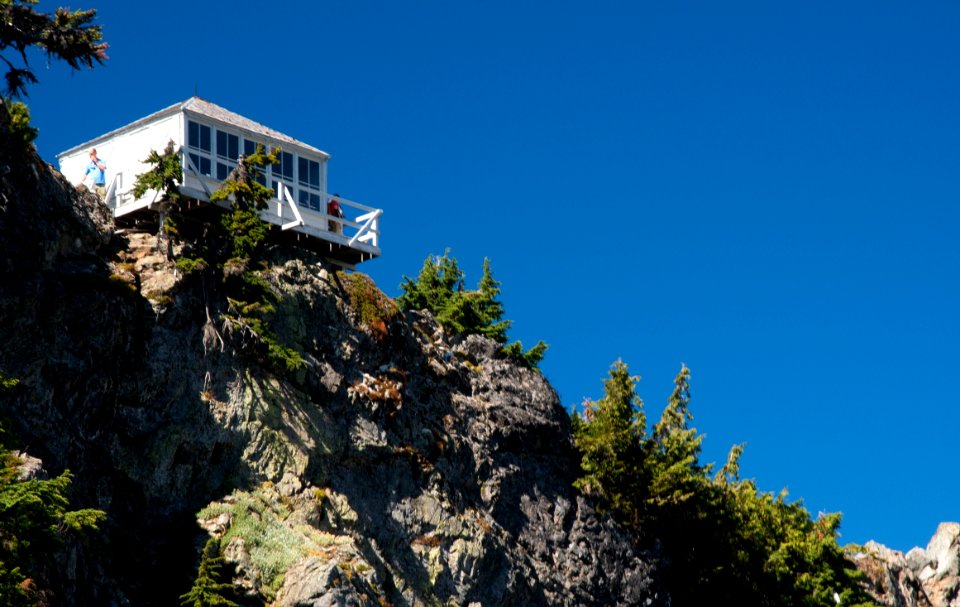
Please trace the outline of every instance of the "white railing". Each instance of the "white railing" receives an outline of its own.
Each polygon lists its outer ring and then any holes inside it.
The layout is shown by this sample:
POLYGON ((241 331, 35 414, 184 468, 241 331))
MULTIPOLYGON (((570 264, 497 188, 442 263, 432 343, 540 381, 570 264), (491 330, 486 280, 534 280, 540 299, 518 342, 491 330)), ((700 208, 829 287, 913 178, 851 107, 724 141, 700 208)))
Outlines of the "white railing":
POLYGON ((118 194, 118 189, 122 181, 122 173, 117 173, 111 181, 109 186, 107 187, 103 202, 111 209, 116 209, 121 200, 118 194))
POLYGON ((277 198, 277 216, 282 219, 284 201, 288 204, 294 217, 293 220, 287 223, 281 223, 281 228, 285 230, 304 225, 305 223, 297 205, 288 189, 282 183, 278 183, 277 198))
POLYGON ((317 231, 325 233, 320 237, 353 247, 357 243, 365 243, 379 248, 379 221, 382 211, 339 196, 323 195, 320 210, 302 207, 295 202, 289 188, 280 182, 275 203, 277 222, 285 229, 305 226, 317 231), (338 200, 343 216, 332 215, 326 212, 329 202, 334 199, 338 200), (286 215, 288 207, 290 216, 286 215))
MULTIPOLYGON (((372 252, 368 247, 379 248, 380 237, 379 220, 383 211, 342 197, 323 193, 319 210, 298 205, 290 188, 285 183, 278 183, 277 192, 261 215, 264 220, 279 226, 284 230, 290 229, 345 246, 372 252), (334 198, 338 201, 345 216, 339 217, 326 213, 328 202, 334 198)), ((221 182, 210 176, 201 175, 187 153, 182 153, 184 172, 184 183, 181 189, 185 195, 210 200, 212 192, 219 188, 221 182)))
POLYGON ((120 216, 132 211, 151 206, 158 201, 161 192, 150 189, 142 196, 138 199, 134 197, 132 185, 126 185, 124 182, 124 172, 118 172, 115 176, 110 186, 107 191, 104 201, 114 212, 114 216, 120 216))

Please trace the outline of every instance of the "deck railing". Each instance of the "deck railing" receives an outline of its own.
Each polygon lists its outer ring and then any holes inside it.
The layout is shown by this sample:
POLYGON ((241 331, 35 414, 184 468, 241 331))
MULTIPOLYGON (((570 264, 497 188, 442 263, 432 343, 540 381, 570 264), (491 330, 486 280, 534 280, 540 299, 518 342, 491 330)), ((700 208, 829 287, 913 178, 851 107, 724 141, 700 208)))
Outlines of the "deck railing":
POLYGON ((357 242, 368 243, 374 247, 379 247, 379 221, 382 211, 339 196, 323 195, 320 210, 299 206, 294 200, 290 189, 281 183, 278 187, 278 193, 267 212, 275 209, 276 222, 286 229, 304 226, 323 232, 349 246, 353 246, 357 242), (337 200, 344 216, 332 215, 326 212, 329 202, 333 199, 337 200))
MULTIPOLYGON (((380 241, 379 220, 383 211, 342 197, 322 193, 319 209, 302 206, 297 203, 290 188, 280 181, 274 197, 268 202, 268 208, 261 212, 261 218, 286 230, 291 229, 346 246, 364 249, 371 247, 378 250, 380 241), (338 201, 343 213, 342 218, 326 212, 329 202, 334 198, 338 201)), ((222 183, 211 176, 201 175, 187 154, 182 154, 184 169, 184 193, 209 201, 213 193, 222 183)))
POLYGON ((104 202, 110 209, 116 209, 120 200, 118 195, 120 186, 122 183, 122 172, 115 175, 106 189, 104 200, 104 202))
MULTIPOLYGON (((383 211, 340 196, 321 194, 319 209, 302 206, 297 203, 291 190, 285 183, 279 183, 275 194, 261 214, 261 218, 285 230, 293 230, 343 246, 350 247, 375 256, 379 254, 380 235, 379 220, 383 211), (335 197, 344 216, 335 216, 326 212, 329 202, 335 197)), ((105 201, 117 217, 143 209, 153 208, 160 194, 152 190, 135 200, 130 187, 125 187, 123 172, 118 172, 108 187, 105 201)), ((187 154, 182 153, 184 172, 184 182, 181 187, 181 193, 188 197, 210 202, 212 195, 222 183, 211 176, 201 175, 187 154)))

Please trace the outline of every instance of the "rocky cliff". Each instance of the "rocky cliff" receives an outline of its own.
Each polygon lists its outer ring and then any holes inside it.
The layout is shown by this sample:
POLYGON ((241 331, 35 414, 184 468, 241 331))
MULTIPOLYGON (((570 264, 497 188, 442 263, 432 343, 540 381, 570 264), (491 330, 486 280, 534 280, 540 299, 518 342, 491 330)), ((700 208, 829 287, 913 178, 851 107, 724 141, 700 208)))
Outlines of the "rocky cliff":
POLYGON ((201 545, 208 536, 219 537, 242 605, 667 605, 657 584, 653 557, 637 553, 628 535, 570 487, 577 470, 567 416, 551 386, 538 374, 501 357, 495 343, 477 336, 452 341, 427 313, 400 314, 363 275, 331 271, 302 250, 276 248, 264 277, 281 299, 271 325, 281 339, 302 353, 306 368, 284 373, 242 355, 242 338, 211 313, 211 287, 195 276, 182 274, 156 249, 153 235, 115 232, 110 212, 92 195, 79 192, 34 156, 15 153, 7 137, 0 144, 0 165, 10 168, 0 179, 0 373, 21 380, 16 390, 0 398, 9 432, 53 474, 68 468, 74 473, 73 504, 106 510, 108 522, 100 534, 65 546, 45 571, 55 605, 172 605, 191 586, 201 545), (371 322, 364 311, 366 305, 380 306, 381 316, 371 322))
POLYGON ((925 549, 917 547, 904 554, 874 542, 869 542, 855 558, 858 568, 867 574, 871 592, 879 603, 891 607, 955 607, 960 604, 960 523, 951 522, 941 524, 925 549))

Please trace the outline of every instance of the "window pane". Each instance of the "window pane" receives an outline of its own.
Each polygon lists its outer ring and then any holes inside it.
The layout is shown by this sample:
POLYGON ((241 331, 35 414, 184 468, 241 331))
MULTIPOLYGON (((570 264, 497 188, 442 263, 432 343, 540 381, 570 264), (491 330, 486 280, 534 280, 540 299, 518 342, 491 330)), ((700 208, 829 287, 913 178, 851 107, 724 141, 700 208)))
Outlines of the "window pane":
POLYGON ((192 121, 188 121, 188 146, 196 149, 200 149, 206 151, 210 151, 210 128, 192 121))
POLYGON ((190 153, 189 157, 192 164, 192 168, 199 172, 202 175, 211 175, 211 160, 198 154, 190 153))
POLYGON ((320 209, 320 196, 317 194, 310 194, 310 207, 318 212, 320 209))
POLYGON ((223 132, 218 130, 217 133, 217 154, 222 157, 232 160, 237 160, 239 153, 239 136, 223 132))
POLYGON ((273 176, 289 181, 293 181, 293 154, 288 152, 281 152, 279 156, 277 164, 272 165, 271 172, 273 176))
POLYGON ((211 152, 211 131, 210 127, 202 125, 198 125, 199 129, 199 147, 202 151, 211 152))
POLYGON ((320 184, 320 166, 318 162, 306 158, 298 157, 298 179, 299 183, 310 186, 319 190, 320 184))
POLYGON ((244 155, 249 156, 255 153, 258 143, 254 141, 244 139, 244 155))
POLYGON ((309 163, 308 159, 299 156, 298 161, 298 179, 301 184, 308 184, 309 172, 308 163, 309 163))
POLYGON ((221 181, 225 180, 229 175, 231 169, 232 168, 222 163, 217 162, 217 174, 216 178, 221 181))

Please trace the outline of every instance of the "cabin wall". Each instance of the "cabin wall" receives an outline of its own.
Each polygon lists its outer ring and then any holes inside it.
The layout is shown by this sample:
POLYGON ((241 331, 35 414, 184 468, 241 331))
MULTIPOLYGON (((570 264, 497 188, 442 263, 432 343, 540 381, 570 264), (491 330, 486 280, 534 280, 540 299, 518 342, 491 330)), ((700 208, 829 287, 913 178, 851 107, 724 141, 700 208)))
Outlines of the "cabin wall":
MULTIPOLYGON (((171 139, 177 147, 182 144, 181 114, 174 114, 131 131, 120 133, 111 138, 96 142, 90 146, 96 148, 100 159, 107 165, 106 179, 108 185, 119 174, 118 192, 126 192, 132 189, 136 175, 145 172, 149 167, 143 163, 151 150, 162 151, 171 139)), ((68 180, 75 184, 79 184, 83 178, 89 161, 89 147, 60 157, 60 170, 68 180)), ((89 179, 85 184, 90 185, 89 179)))

